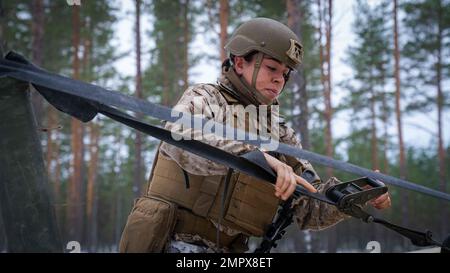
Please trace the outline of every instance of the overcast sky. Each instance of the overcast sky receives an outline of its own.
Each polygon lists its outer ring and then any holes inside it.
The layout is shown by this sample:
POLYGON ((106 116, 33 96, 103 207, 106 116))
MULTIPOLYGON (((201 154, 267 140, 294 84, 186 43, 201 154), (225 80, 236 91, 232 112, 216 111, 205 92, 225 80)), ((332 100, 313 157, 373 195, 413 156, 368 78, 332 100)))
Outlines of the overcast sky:
MULTIPOLYGON (((333 90, 332 97, 333 105, 337 105, 340 99, 346 93, 337 86, 337 84, 351 75, 351 69, 343 63, 345 52, 349 45, 354 41, 354 37, 351 27, 354 18, 353 13, 353 6, 356 1, 352 0, 334 0, 332 55, 332 76, 333 90)), ((120 51, 132 50, 130 55, 117 62, 116 66, 123 75, 129 75, 133 76, 135 72, 134 37, 133 29, 134 27, 134 1, 130 0, 122 1, 120 14, 123 18, 117 26, 116 41, 119 45, 120 51)), ((405 141, 408 145, 429 147, 431 141, 435 141, 432 137, 430 133, 408 124, 418 124, 425 127, 432 132, 437 132, 435 123, 436 117, 436 113, 431 113, 427 115, 416 115, 404 118, 405 141), (433 121, 428 118, 431 117, 433 121)), ((190 80, 193 83, 208 82, 215 82, 219 74, 219 65, 215 62, 203 61, 190 70, 190 80)), ((142 33, 143 60, 142 64, 145 66, 149 57, 148 50, 153 44, 146 33, 151 27, 151 21, 147 16, 143 16, 141 23, 142 33)), ((333 125, 333 133, 335 137, 341 137, 347 135, 349 132, 348 124, 349 116, 345 114, 334 116, 333 125)), ((189 50, 196 52, 205 52, 209 54, 215 54, 218 50, 217 45, 209 45, 202 35, 197 35, 195 40, 189 50)), ((444 118, 444 138, 447 144, 450 137, 449 127, 450 119, 450 115, 448 110, 444 118)), ((393 119, 390 129, 392 135, 396 135, 396 125, 393 119)), ((370 0, 369 3, 376 3, 378 0, 370 0)))

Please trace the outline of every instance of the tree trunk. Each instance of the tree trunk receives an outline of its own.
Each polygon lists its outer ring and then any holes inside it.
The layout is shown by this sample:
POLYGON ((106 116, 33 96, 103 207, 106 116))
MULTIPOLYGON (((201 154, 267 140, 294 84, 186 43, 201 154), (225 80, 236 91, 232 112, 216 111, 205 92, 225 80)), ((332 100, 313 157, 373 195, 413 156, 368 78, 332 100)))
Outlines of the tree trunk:
POLYGON ((38 129, 31 108, 30 95, 28 91, 28 84, 5 78, 0 81, 0 116, 3 120, 0 123, 0 171, 1 175, 0 182, 0 208, 7 239, 8 251, 13 252, 62 252, 62 244, 54 213, 50 187, 45 170, 40 140, 37 134, 38 129))
MULTIPOLYGON (((141 186, 144 179, 143 165, 142 158, 142 134, 136 130, 135 133, 135 153, 134 168, 133 189, 133 193, 135 198, 140 197, 141 193, 141 186)), ((140 99, 142 99, 142 88, 141 65, 141 47, 140 24, 140 19, 141 1, 139 0, 135 0, 136 8, 136 21, 135 25, 136 45, 136 87, 135 96, 140 99)), ((138 119, 142 118, 142 114, 137 114, 138 119)))
POLYGON ((382 166, 380 170, 381 172, 386 174, 389 173, 389 164, 387 152, 389 148, 388 146, 389 142, 388 131, 389 124, 388 123, 389 113, 388 104, 386 100, 386 93, 385 89, 386 81, 385 68, 383 63, 379 63, 380 79, 380 85, 382 89, 380 94, 381 100, 381 112, 380 116, 382 121, 383 129, 383 134, 382 141, 383 145, 382 156, 383 161, 382 162, 382 166))
POLYGON ((88 244, 90 247, 91 251, 95 252, 97 243, 97 188, 96 184, 98 171, 98 153, 99 147, 98 143, 99 137, 99 126, 93 122, 89 122, 90 136, 90 143, 89 147, 90 161, 88 169, 87 201, 87 210, 88 240, 88 244))
MULTIPOLYGON (((297 70, 297 73, 293 73, 293 78, 291 82, 292 90, 292 101, 294 105, 291 111, 295 111, 297 104, 300 108, 300 114, 298 120, 294 114, 293 126, 296 131, 299 131, 303 148, 307 150, 311 148, 309 137, 309 128, 308 124, 309 118, 308 97, 305 73, 303 64, 301 64, 297 70)), ((297 35, 302 42, 302 20, 304 16, 302 6, 302 0, 287 0, 286 5, 288 16, 288 25, 297 35)))
MULTIPOLYGON (((82 182, 82 164, 83 160, 82 156, 83 146, 83 128, 81 122, 75 118, 71 118, 71 144, 72 150, 71 173, 68 197, 69 196, 67 211, 67 223, 69 240, 81 241, 82 231, 82 204, 81 200, 82 182)), ((72 17, 73 29, 72 39, 74 51, 73 54, 73 79, 79 79, 79 59, 80 29, 80 24, 79 7, 75 5, 71 8, 73 9, 72 17)))
MULTIPOLYGON (((43 0, 35 0, 30 3, 31 5, 32 20, 31 21, 32 43, 32 62, 38 66, 42 66, 43 62, 43 49, 44 43, 43 39, 44 29, 44 11, 43 0)), ((41 95, 37 92, 32 92, 31 95, 33 105, 36 115, 39 124, 42 124, 43 114, 43 99, 41 95)))
MULTIPOLYGON (((326 34, 327 40, 326 47, 327 55, 326 53, 327 59, 327 76, 326 78, 327 82, 327 86, 325 96, 326 108, 325 112, 326 114, 326 143, 327 147, 326 149, 328 157, 333 157, 332 131, 331 123, 332 117, 332 107, 331 94, 332 90, 331 81, 331 53, 332 31, 332 6, 333 0, 328 0, 328 17, 326 27, 326 34)), ((333 175, 333 171, 331 168, 327 168, 327 173, 329 177, 333 175)))
MULTIPOLYGON (((97 197, 96 199, 97 191, 98 159, 98 151, 99 147, 98 143, 99 135, 99 128, 97 124, 92 121, 86 126, 89 130, 89 144, 88 148, 89 158, 89 164, 87 170, 86 202, 86 221, 84 225, 86 232, 86 246, 91 252, 95 252, 97 244, 97 197)), ((93 27, 91 22, 88 17, 84 22, 84 28, 87 34, 83 40, 83 47, 82 70, 83 80, 89 82, 93 80, 93 71, 91 62, 93 42, 92 43, 93 27)))
MULTIPOLYGON (((331 118, 332 114, 331 103, 331 62, 330 64, 331 56, 331 38, 332 8, 332 0, 328 0, 328 8, 322 9, 322 0, 317 0, 319 13, 319 26, 318 30, 319 34, 319 52, 321 75, 321 82, 324 90, 325 110, 324 114, 325 120, 325 135, 326 155, 332 158, 333 154, 331 127, 331 118), (325 23, 326 56, 324 56, 323 37, 323 29, 325 23), (322 17, 322 12, 327 11, 328 16, 322 17)), ((326 173, 328 177, 333 176, 333 170, 330 168, 326 168, 326 173)))
POLYGON ((394 0, 394 51, 395 69, 394 71, 395 75, 396 97, 396 116, 398 136, 399 153, 399 157, 400 177, 405 180, 406 176, 406 171, 405 156, 403 138, 402 122, 401 103, 400 98, 401 100, 401 92, 400 85, 401 87, 400 74, 400 52, 398 42, 398 0, 394 0))
POLYGON ((376 95, 374 89, 373 91, 373 86, 370 87, 371 96, 370 100, 371 122, 371 155, 372 169, 376 170, 380 169, 379 165, 378 154, 378 142, 377 138, 376 113, 375 107, 376 95))
MULTIPOLYGON (((446 175, 445 152, 443 142, 443 119, 442 117, 443 113, 444 97, 442 87, 442 52, 443 36, 442 23, 443 19, 442 10, 442 3, 439 1, 440 6, 438 10, 438 45, 437 52, 436 75, 437 101, 437 106, 438 138, 438 148, 439 170, 439 183, 441 192, 446 192, 446 175)), ((448 219, 444 219, 447 217, 442 217, 441 228, 443 232, 448 232, 448 219)), ((448 210, 447 206, 443 206, 443 215, 447 215, 448 210)))
MULTIPOLYGON (((389 172, 389 164, 387 152, 389 147, 388 146, 388 125, 389 127, 388 120, 388 111, 387 106, 386 95, 384 91, 383 90, 382 97, 382 109, 383 107, 382 119, 384 127, 383 130, 384 130, 383 143, 383 167, 381 170, 382 173, 388 174, 389 172)), ((384 74, 383 76, 383 82, 384 80, 384 74)))
MULTIPOLYGON (((333 158, 332 130, 331 124, 332 116, 331 87, 331 50, 332 28, 332 0, 328 0, 328 4, 325 8, 325 15, 324 19, 325 29, 325 40, 326 38, 325 47, 326 51, 324 56, 323 48, 322 44, 320 47, 320 51, 321 67, 322 75, 321 79, 324 87, 324 94, 325 110, 324 114, 325 120, 325 133, 326 155, 333 158)), ((322 16, 321 1, 319 0, 319 22, 320 26, 319 30, 320 42, 322 39, 322 16)), ((327 175, 329 177, 333 176, 333 170, 330 168, 326 168, 327 175)))
MULTIPOLYGON (((399 154, 399 164, 400 178, 405 179, 407 178, 407 169, 406 165, 405 156, 402 125, 401 100, 401 91, 400 68, 400 51, 398 41, 399 32, 398 31, 399 28, 398 23, 398 0, 394 0, 394 53, 395 67, 394 67, 396 91, 395 96, 396 96, 395 101, 396 116, 398 136, 399 154)), ((402 224, 407 227, 409 223, 409 192, 405 191, 401 191, 400 195, 400 199, 402 203, 402 224)), ((403 244, 405 244, 406 240, 403 240, 403 244)))
POLYGON ((324 95, 325 94, 326 84, 326 77, 324 67, 324 56, 323 41, 322 43, 323 37, 323 20, 322 15, 323 11, 322 6, 322 0, 317 0, 318 10, 318 31, 319 37, 318 36, 319 45, 319 61, 321 74, 320 78, 322 87, 324 91, 324 95))
POLYGON ((224 48, 228 38, 227 27, 228 29, 229 8, 229 1, 227 0, 220 0, 220 11, 219 15, 220 19, 220 53, 222 63, 226 58, 227 58, 225 49, 224 48))

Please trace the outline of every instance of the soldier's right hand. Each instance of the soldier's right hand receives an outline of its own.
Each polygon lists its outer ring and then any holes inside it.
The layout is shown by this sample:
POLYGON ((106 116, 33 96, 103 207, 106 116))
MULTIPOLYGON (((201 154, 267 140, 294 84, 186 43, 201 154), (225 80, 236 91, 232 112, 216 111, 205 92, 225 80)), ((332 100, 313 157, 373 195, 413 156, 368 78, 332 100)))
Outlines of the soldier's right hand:
POLYGON ((268 163, 272 169, 276 172, 277 176, 277 180, 275 186, 275 196, 283 200, 287 200, 291 196, 295 190, 297 184, 301 185, 311 192, 315 193, 317 191, 311 184, 301 177, 294 173, 293 168, 280 161, 274 157, 266 153, 263 153, 268 163))

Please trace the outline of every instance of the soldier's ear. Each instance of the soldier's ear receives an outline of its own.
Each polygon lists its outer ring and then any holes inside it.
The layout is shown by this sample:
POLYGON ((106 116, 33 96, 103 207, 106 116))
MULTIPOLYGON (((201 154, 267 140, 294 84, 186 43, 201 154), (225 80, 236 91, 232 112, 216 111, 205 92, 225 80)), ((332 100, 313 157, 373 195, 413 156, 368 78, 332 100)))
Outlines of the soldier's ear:
POLYGON ((238 75, 242 75, 244 70, 244 66, 245 60, 243 57, 235 56, 233 61, 235 70, 238 75))

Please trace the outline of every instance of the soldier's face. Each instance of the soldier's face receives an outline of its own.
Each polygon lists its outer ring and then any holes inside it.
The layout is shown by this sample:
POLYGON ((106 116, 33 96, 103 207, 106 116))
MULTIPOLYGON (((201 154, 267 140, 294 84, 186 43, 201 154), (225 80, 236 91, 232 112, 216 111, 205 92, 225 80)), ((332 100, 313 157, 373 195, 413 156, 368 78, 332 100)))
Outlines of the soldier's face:
MULTIPOLYGON (((277 98, 281 92, 284 86, 285 80, 284 75, 289 73, 289 68, 285 65, 277 60, 274 59, 267 56, 264 56, 262 63, 257 75, 255 87, 263 96, 271 100, 273 100, 277 98)), ((235 57, 235 69, 238 75, 242 75, 249 85, 251 85, 256 58, 253 58, 251 62, 247 62, 243 57, 235 57)))

